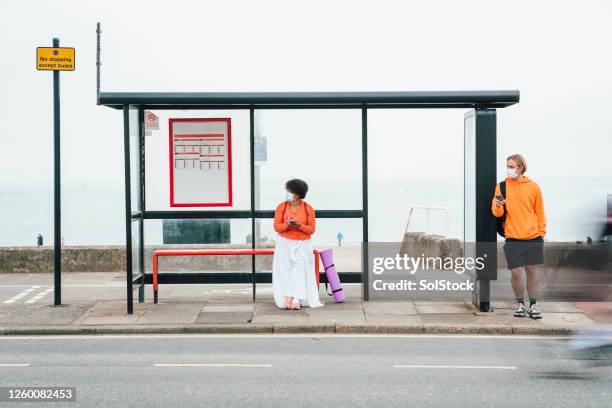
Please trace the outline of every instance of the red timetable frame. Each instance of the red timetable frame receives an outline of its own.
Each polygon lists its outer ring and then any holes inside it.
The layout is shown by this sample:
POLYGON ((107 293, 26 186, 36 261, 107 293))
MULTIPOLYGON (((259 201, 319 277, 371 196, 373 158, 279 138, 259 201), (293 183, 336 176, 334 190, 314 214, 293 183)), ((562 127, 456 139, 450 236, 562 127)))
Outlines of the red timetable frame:
MULTIPOLYGON (((232 181, 232 159, 231 136, 231 118, 169 118, 169 147, 170 191, 170 207, 201 207, 224 206, 233 206, 232 181), (178 122, 225 122, 227 126, 227 141, 226 145, 227 167, 227 185, 228 197, 227 201, 219 202, 177 202, 175 198, 175 186, 174 157, 176 152, 174 150, 174 137, 182 137, 186 139, 190 137, 205 138, 212 141, 224 141, 223 134, 216 133, 212 134, 174 134, 174 129, 173 125, 178 122)), ((200 155, 198 156, 226 156, 224 155, 200 155)), ((185 152, 182 154, 195 154, 195 152, 185 152)))

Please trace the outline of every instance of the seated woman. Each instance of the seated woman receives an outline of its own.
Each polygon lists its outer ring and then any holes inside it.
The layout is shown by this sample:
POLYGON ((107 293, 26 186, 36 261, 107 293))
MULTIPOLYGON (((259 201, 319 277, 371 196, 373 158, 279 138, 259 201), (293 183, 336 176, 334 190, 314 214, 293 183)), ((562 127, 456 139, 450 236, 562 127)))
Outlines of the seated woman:
POLYGON ((293 179, 286 182, 286 199, 276 207, 274 221, 274 228, 278 235, 273 261, 272 284, 275 303, 279 308, 290 309, 298 309, 302 306, 308 306, 312 308, 323 306, 319 299, 319 292, 316 282, 314 259, 311 237, 315 230, 316 223, 314 210, 311 205, 303 201, 308 190, 308 186, 303 180, 293 179))

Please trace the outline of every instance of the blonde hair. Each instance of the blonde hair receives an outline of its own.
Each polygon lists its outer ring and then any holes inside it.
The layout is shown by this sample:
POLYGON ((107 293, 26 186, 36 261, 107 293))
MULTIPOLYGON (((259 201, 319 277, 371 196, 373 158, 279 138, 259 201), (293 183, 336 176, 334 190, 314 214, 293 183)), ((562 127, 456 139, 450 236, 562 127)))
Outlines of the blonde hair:
POLYGON ((522 168, 522 170, 520 174, 524 174, 526 172, 527 168, 527 164, 525 158, 520 154, 514 154, 507 157, 507 161, 509 160, 513 160, 516 162, 517 166, 522 168))

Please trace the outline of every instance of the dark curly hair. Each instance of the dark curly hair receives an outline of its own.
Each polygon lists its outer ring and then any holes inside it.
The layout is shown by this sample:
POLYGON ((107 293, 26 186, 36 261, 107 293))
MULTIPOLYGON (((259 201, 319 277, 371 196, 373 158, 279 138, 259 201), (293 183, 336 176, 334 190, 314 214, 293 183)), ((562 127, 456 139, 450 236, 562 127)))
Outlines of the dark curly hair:
POLYGON ((307 183, 300 179, 292 179, 288 181, 287 181, 285 185, 286 189, 290 192, 297 195, 303 200, 306 196, 308 189, 308 187, 307 183))

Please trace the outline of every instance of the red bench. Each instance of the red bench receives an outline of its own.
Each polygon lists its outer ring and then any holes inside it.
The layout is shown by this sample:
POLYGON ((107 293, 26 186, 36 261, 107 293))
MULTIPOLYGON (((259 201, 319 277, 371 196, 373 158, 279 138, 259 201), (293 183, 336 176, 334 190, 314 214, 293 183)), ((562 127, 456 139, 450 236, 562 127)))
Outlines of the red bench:
MULTIPOLYGON (((158 303, 158 258, 162 256, 198 256, 221 255, 274 255, 274 249, 183 249, 176 249, 166 250, 160 249, 153 252, 152 266, 153 280, 154 303, 158 303)), ((315 258, 315 273, 318 287, 320 282, 319 275, 319 252, 316 250, 312 250, 315 258)))

